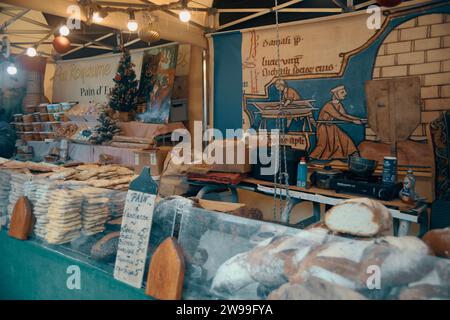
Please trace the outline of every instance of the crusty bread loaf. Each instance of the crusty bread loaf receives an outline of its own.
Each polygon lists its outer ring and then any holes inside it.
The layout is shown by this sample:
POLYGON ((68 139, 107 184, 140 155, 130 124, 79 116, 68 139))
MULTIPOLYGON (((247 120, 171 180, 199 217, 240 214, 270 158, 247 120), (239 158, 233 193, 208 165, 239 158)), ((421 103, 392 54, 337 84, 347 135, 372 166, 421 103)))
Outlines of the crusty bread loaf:
POLYGON ((450 228, 443 229, 437 229, 428 231, 422 238, 425 243, 429 246, 436 256, 446 258, 450 258, 450 228))
POLYGON ((385 243, 394 248, 403 251, 409 251, 413 252, 417 254, 426 255, 432 255, 433 253, 429 246, 425 242, 418 238, 414 236, 405 236, 401 237, 387 236, 376 239, 376 243, 385 243))
POLYGON ((253 279, 251 278, 249 270, 248 253, 244 252, 234 256, 222 264, 217 271, 213 280, 211 288, 214 291, 221 293, 228 294, 232 294, 253 282, 253 279))
POLYGON ((328 234, 326 230, 319 229, 308 231, 300 231, 296 234, 292 236, 277 236, 265 240, 261 242, 254 248, 248 252, 239 254, 231 258, 221 265, 216 273, 212 286, 212 289, 219 292, 225 292, 231 294, 253 282, 257 282, 266 287, 271 288, 276 288, 288 281, 285 272, 285 266, 289 263, 294 273, 301 261, 313 248, 325 242, 328 238, 328 234))
POLYGON ((450 299, 449 290, 444 287, 425 284, 413 287, 409 287, 402 289, 399 295, 398 299, 401 300, 432 300, 430 299, 437 300, 443 299, 447 300, 450 299))
POLYGON ((372 237, 380 235, 392 228, 392 218, 388 209, 383 205, 377 201, 365 198, 348 199, 332 208, 325 213, 325 224, 331 231, 347 234, 363 237, 372 237))
POLYGON ((363 282, 359 275, 360 265, 362 258, 367 247, 374 246, 373 241, 342 240, 324 244, 318 247, 305 258, 299 265, 297 271, 289 276, 289 281, 293 283, 302 283, 311 277, 315 277, 345 287, 352 289, 360 289, 365 287, 365 282, 363 282))
POLYGON ((316 277, 311 277, 301 283, 288 283, 271 292, 268 298, 270 300, 367 300, 364 296, 357 292, 348 288, 340 286, 316 277))
POLYGON ((375 266, 379 267, 381 279, 381 286, 398 286, 407 285, 412 282, 417 281, 433 269, 433 262, 428 255, 428 249, 426 245, 420 243, 419 239, 412 237, 403 237, 399 238, 387 237, 386 238, 378 240, 375 246, 370 247, 365 250, 360 268, 360 273, 363 283, 373 274, 369 271, 375 266))

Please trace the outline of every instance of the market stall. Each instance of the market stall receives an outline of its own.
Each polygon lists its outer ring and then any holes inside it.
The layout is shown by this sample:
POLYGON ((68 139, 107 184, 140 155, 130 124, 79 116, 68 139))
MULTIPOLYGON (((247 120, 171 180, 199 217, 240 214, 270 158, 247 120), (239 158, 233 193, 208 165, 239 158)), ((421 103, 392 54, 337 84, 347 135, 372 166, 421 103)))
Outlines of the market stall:
POLYGON ((5 120, 0 129, 0 256, 7 257, 0 265, 0 299, 173 299, 320 300, 395 300, 450 299, 450 150, 449 71, 450 2, 417 0, 367 9, 378 1, 329 2, 291 1, 265 8, 233 9, 222 1, 108 1, 85 1, 53 0, 49 4, 4 0, 0 2, 3 31, 0 120, 5 120), (44 33, 45 38, 22 40, 25 25, 29 35, 44 33), (74 21, 65 8, 70 4, 81 10, 74 21))

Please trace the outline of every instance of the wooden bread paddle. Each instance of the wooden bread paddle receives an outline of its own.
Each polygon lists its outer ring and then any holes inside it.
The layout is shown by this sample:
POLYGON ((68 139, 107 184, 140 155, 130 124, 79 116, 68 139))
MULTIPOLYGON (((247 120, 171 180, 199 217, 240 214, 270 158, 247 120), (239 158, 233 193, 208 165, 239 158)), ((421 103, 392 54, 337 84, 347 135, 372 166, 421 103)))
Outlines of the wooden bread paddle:
POLYGON ((27 240, 32 231, 34 220, 32 212, 32 206, 27 197, 23 196, 17 200, 11 218, 10 226, 9 230, 8 235, 14 238, 21 240, 27 240))
POLYGON ((182 292, 184 280, 185 266, 182 250, 177 241, 174 237, 168 237, 158 246, 151 259, 147 280, 146 290, 146 294, 162 300, 180 300, 182 296, 182 292))

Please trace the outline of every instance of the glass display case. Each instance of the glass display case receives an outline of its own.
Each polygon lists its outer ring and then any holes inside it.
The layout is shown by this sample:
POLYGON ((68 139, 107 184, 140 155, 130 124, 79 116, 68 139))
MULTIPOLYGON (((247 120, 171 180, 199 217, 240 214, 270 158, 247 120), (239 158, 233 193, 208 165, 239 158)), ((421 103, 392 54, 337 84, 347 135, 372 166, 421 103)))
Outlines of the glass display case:
POLYGON ((193 201, 179 197, 164 199, 156 208, 151 237, 150 252, 167 237, 176 235, 185 257, 186 269, 183 298, 190 299, 450 299, 450 261, 432 256, 428 246, 416 237, 407 237, 351 238, 332 235, 329 230, 319 227, 303 230, 284 226, 196 208, 193 201))
MULTIPOLYGON (((319 226, 303 230, 272 223, 248 219, 233 215, 200 209, 195 200, 177 196, 161 199, 155 206, 146 263, 148 269, 152 255, 158 246, 168 237, 176 237, 185 257, 185 276, 183 292, 183 299, 450 299, 450 260, 434 257, 423 241, 415 237, 352 238, 333 235, 328 229, 319 226)), ((32 204, 36 221, 30 241, 83 262, 110 275, 112 282, 115 261, 121 228, 120 220, 127 192, 97 188, 88 188, 81 184, 56 181, 43 177, 0 171, 0 211, 5 224, 15 202, 19 196, 26 195, 32 204), (70 215, 69 219, 59 218, 58 212, 70 215), (48 232, 57 232, 49 237, 48 232), (52 219, 58 221, 52 226, 52 219)), ((145 273, 143 287, 147 278, 145 273)))

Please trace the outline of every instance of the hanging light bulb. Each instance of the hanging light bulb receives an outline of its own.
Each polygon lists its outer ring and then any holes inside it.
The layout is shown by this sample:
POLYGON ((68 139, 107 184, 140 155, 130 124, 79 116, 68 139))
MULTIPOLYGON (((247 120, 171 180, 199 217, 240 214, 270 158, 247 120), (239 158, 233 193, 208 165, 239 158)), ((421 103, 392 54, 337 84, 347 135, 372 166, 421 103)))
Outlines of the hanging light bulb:
POLYGON ((128 20, 127 26, 129 31, 133 32, 137 31, 138 27, 138 24, 135 18, 134 12, 131 11, 129 15, 129 22, 128 20))
POLYGON ((34 47, 30 47, 28 48, 27 48, 26 52, 27 56, 31 57, 35 57, 37 54, 36 48, 34 47))
POLYGON ((10 63, 8 67, 7 68, 7 73, 10 75, 15 75, 17 73, 17 69, 15 65, 13 64, 15 63, 10 63))
POLYGON ((59 28, 59 32, 61 36, 68 36, 70 32, 69 28, 65 25, 63 25, 59 28))
POLYGON ((99 12, 95 12, 94 11, 93 16, 92 18, 95 23, 99 23, 103 21, 103 17, 101 17, 99 12))
POLYGON ((98 7, 98 9, 93 12, 92 19, 95 23, 99 23, 103 21, 103 20, 108 14, 108 12, 106 8, 98 7))
POLYGON ((182 9, 184 10, 180 11, 179 15, 179 19, 183 22, 189 22, 191 18, 191 14, 190 13, 187 9, 182 9))

